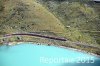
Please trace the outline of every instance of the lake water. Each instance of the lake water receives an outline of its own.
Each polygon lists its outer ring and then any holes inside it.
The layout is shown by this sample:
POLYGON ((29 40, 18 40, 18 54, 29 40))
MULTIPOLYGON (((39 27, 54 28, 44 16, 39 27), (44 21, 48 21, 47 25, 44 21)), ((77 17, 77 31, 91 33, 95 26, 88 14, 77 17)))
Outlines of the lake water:
POLYGON ((61 48, 52 46, 39 45, 28 43, 21 43, 21 44, 13 46, 0 46, 0 66, 99 66, 100 62, 100 58, 92 55, 90 55, 86 53, 79 52, 74 50, 61 48))

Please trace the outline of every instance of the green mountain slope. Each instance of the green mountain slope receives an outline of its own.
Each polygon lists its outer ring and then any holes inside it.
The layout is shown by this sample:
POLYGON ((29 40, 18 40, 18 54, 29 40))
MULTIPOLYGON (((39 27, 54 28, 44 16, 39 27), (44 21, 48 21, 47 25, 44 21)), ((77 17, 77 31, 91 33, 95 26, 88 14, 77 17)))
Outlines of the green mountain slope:
POLYGON ((42 31, 46 31, 57 32, 64 32, 65 29, 64 28, 63 24, 61 23, 60 22, 53 14, 48 11, 41 5, 36 2, 32 0, 7 0, 9 1, 5 1, 4 5, 5 7, 3 12, 1 13, 0 14, 1 18, 0 19, 0 23, 1 27, 0 28, 2 28, 1 32, 4 31, 6 33, 13 33, 25 31, 26 32, 42 31))
POLYGON ((94 30, 96 28, 94 24, 95 23, 88 23, 95 19, 97 16, 90 7, 85 7, 76 2, 74 3, 66 4, 69 2, 60 2, 59 4, 59 1, 45 1, 47 2, 41 0, 41 2, 39 2, 36 0, 2 0, 2 3, 3 11, 1 11, 0 16, 0 26, 1 30, 0 31, 1 35, 4 34, 12 33, 27 32, 41 32, 46 31, 50 32, 55 33, 55 35, 61 36, 66 38, 72 41, 76 41, 89 43, 92 44, 96 44, 96 41, 88 34, 83 33, 79 30, 85 30, 92 29, 94 30), (43 2, 47 7, 47 8, 45 6, 44 8, 43 2), (87 22, 87 19, 91 21, 87 22), (50 9, 47 9, 48 7, 50 9), (94 15, 93 16, 93 17, 90 16, 94 15), (40 3, 42 2, 42 4, 40 3), (90 20, 91 18, 92 20, 90 20), (94 25, 91 25, 92 24, 94 25))
MULTIPOLYGON (((69 36, 72 40, 76 40, 75 39, 78 41, 88 42, 93 43, 98 42, 96 43, 100 44, 99 40, 100 42, 100 39, 98 37, 100 36, 99 34, 100 32, 99 27, 100 29, 100 23, 99 25, 100 18, 98 14, 95 10, 96 7, 94 7, 92 6, 96 4, 94 2, 90 2, 86 0, 87 1, 83 0, 85 1, 81 0, 80 1, 76 0, 62 0, 64 1, 60 0, 38 0, 40 3, 44 5, 44 7, 45 7, 51 12, 63 23, 67 30, 67 33, 72 34, 69 36), (73 37, 77 37, 74 39, 73 38, 73 37)), ((99 8, 99 5, 98 6, 99 8)))

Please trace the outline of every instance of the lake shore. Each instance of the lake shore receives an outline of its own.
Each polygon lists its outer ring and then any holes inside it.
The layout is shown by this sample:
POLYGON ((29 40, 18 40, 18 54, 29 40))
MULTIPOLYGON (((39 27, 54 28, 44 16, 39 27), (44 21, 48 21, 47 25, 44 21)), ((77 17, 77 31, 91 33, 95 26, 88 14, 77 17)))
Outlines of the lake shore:
POLYGON ((21 44, 25 43, 32 44, 41 45, 52 46, 65 49, 69 49, 75 51, 81 52, 84 53, 98 57, 100 57, 100 55, 93 53, 87 51, 74 48, 70 47, 63 46, 57 45, 52 44, 52 45, 44 43, 40 43, 28 42, 9 42, 8 46, 12 46, 21 44))

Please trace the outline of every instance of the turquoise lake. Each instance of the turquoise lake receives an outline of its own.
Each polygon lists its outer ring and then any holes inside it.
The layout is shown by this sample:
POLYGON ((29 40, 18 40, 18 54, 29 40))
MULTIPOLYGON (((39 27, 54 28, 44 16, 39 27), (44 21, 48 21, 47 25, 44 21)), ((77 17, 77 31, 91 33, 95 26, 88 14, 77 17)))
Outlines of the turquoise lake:
POLYGON ((22 44, 11 46, 0 46, 0 66, 99 66, 100 62, 100 58, 96 56, 91 55, 86 53, 81 52, 70 49, 66 49, 58 47, 52 46, 39 45, 30 43, 20 43, 22 44))

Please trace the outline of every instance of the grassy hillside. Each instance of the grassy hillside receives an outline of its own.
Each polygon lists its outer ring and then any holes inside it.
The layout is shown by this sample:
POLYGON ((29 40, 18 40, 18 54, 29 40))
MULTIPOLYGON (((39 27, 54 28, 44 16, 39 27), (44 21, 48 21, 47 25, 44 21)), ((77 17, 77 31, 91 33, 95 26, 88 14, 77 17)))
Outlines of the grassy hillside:
MULTIPOLYGON (((86 34, 81 33, 78 29, 77 31, 78 28, 74 28, 79 25, 80 26, 82 26, 86 20, 83 19, 83 20, 80 18, 75 18, 81 14, 76 12, 71 12, 76 10, 75 9, 79 7, 85 11, 84 14, 85 13, 92 13, 84 10, 84 8, 80 7, 80 4, 78 3, 73 3, 69 5, 66 5, 66 2, 62 3, 57 7, 55 7, 56 9, 54 10, 55 14, 57 14, 58 17, 55 16, 39 3, 37 1, 33 0, 4 0, 3 2, 4 11, 2 11, 0 20, 1 29, 3 29, 0 32, 3 34, 7 33, 11 33, 26 32, 45 31, 47 31, 55 33, 57 35, 59 35, 67 38, 72 41, 77 41, 91 43, 96 43, 95 40, 88 35, 86 34), (66 13, 66 12, 67 9, 70 10, 66 13), (70 26, 70 28, 67 28, 67 26, 70 26), (68 8, 66 9, 65 11, 65 9, 66 8, 68 8), (63 13, 64 10, 65 12, 63 13), (79 22, 81 21, 82 23, 79 22), (70 9, 71 8, 73 9, 70 9)), ((55 3, 52 5, 51 4, 49 5, 48 3, 49 7, 50 5, 53 7, 54 4, 55 6, 55 3)), ((88 10, 91 8, 85 8, 88 10)), ((53 9, 51 8, 50 8, 51 10, 53 9)), ((83 26, 84 27, 86 24, 83 26)), ((89 28, 91 28, 90 26, 89 28)))
POLYGON ((2 3, 3 11, 1 11, 0 16, 1 16, 0 21, 0 26, 1 30, 0 31, 1 35, 4 34, 12 33, 27 32, 41 32, 45 31, 55 33, 55 35, 62 36, 72 41, 76 41, 89 43, 92 44, 96 44, 96 42, 93 37, 90 36, 90 34, 84 33, 83 34, 80 30, 84 31, 85 30, 96 30, 96 26, 97 26, 95 17, 96 18, 98 19, 98 17, 92 8, 87 6, 81 5, 81 3, 79 2, 74 2, 68 3, 68 2, 64 0, 64 3, 63 1, 53 0, 50 1, 46 0, 47 1, 43 0, 42 2, 42 0, 38 2, 37 0, 2 0, 2 3))
MULTIPOLYGON (((67 33, 72 35, 68 36, 73 40, 80 41, 92 43, 98 42, 96 43, 100 44, 99 39, 95 38, 96 36, 100 36, 99 34, 100 30, 99 31, 100 25, 99 23, 100 19, 100 18, 98 14, 95 10, 95 8, 93 8, 93 5, 96 3, 92 2, 89 2, 89 0, 87 1, 88 0, 84 1, 86 0, 82 1, 84 0, 77 1, 79 0, 62 0, 64 1, 60 0, 62 1, 56 0, 41 0, 43 1, 38 0, 40 3, 44 5, 44 7, 45 7, 51 12, 63 23, 67 30, 67 33), (95 36, 93 35, 94 33, 95 35, 95 36)), ((99 5, 98 6, 99 8, 99 5)))
POLYGON ((15 33, 24 31, 27 32, 41 31, 45 31, 60 32, 64 32, 64 27, 62 23, 60 23, 60 22, 53 14, 48 11, 41 5, 36 2, 32 0, 7 0, 9 1, 5 1, 4 7, 5 6, 4 10, 0 15, 1 16, 0 21, 0 28, 2 29, 1 32, 4 31, 6 33, 15 33))

